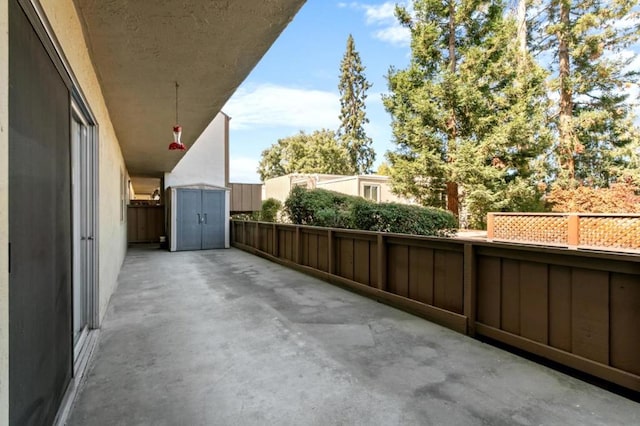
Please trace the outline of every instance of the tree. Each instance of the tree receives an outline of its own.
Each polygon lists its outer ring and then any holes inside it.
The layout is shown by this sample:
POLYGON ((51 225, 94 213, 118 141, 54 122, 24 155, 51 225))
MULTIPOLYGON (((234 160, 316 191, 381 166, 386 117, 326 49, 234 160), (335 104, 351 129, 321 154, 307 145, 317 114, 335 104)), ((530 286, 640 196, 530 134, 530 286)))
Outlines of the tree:
POLYGON ((341 123, 338 133, 341 142, 347 149, 352 173, 359 174, 366 174, 371 172, 376 153, 371 146, 372 140, 365 134, 364 125, 369 122, 365 112, 366 91, 371 87, 364 74, 365 67, 362 65, 360 55, 356 49, 353 37, 349 34, 345 53, 341 62, 341 73, 338 87, 341 97, 341 110, 340 117, 341 123))
POLYGON ((634 123, 633 109, 635 105, 628 99, 627 89, 638 80, 639 70, 629 68, 635 55, 628 47, 639 39, 638 0, 549 0, 544 6, 539 20, 534 21, 535 37, 533 47, 537 52, 548 57, 552 74, 549 86, 557 92, 557 103, 553 112, 557 141, 554 151, 554 156, 561 184, 568 186, 575 185, 574 180, 584 185, 606 188, 610 183, 629 177, 640 183, 638 152, 640 145, 640 135, 634 123))
POLYGON ((280 139, 268 149, 263 151, 260 163, 257 171, 262 181, 272 178, 292 173, 315 173, 348 174, 351 169, 346 149, 338 143, 335 133, 329 130, 318 130, 308 135, 302 131, 298 134, 290 137, 280 139))
POLYGON ((516 20, 505 16, 503 3, 499 1, 451 0, 445 3, 433 0, 414 0, 415 17, 402 7, 397 9, 398 20, 411 30, 412 60, 407 70, 391 69, 388 76, 390 94, 384 98, 385 107, 391 113, 394 139, 397 149, 387 154, 391 166, 392 184, 395 192, 415 199, 425 205, 446 206, 456 214, 460 212, 460 222, 483 227, 487 211, 516 210, 524 206, 528 209, 537 208, 541 194, 537 184, 542 175, 543 154, 550 138, 545 128, 546 101, 544 87, 545 73, 511 41, 517 38, 516 20), (460 210, 457 204, 460 195, 460 210))

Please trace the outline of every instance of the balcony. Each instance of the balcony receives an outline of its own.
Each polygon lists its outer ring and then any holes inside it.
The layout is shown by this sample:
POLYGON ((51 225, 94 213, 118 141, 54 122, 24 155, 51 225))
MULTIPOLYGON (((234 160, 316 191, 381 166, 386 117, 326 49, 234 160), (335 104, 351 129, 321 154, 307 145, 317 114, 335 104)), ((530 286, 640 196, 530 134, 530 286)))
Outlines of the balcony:
POLYGON ((626 425, 639 423, 637 402, 412 315, 237 249, 170 253, 161 250, 137 248, 129 250, 99 335, 99 342, 67 424, 74 425, 107 424, 199 425, 210 424, 381 424, 501 424, 626 425))

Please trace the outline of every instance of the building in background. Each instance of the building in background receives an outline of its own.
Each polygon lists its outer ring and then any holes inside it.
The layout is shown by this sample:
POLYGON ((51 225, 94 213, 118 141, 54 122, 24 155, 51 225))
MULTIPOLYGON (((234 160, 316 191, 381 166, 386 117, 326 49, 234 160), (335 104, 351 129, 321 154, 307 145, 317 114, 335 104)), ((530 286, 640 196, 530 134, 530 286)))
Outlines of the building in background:
POLYGON ((284 176, 265 180, 263 188, 263 199, 273 198, 283 202, 287 199, 292 188, 300 186, 310 189, 324 189, 354 196, 359 196, 375 202, 393 202, 405 204, 415 204, 410 200, 396 195, 391 192, 390 177, 381 175, 354 175, 350 176, 325 174, 289 174, 284 176))

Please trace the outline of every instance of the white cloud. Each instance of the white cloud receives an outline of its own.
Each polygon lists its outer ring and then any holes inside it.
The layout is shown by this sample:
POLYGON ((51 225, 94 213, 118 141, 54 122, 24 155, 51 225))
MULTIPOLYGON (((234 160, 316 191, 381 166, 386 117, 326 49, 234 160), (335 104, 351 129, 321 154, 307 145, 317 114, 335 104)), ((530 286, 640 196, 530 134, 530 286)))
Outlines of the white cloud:
POLYGON ((240 183, 259 183, 260 181, 257 171, 259 163, 259 158, 241 157, 231 156, 229 170, 231 182, 240 183))
POLYGON ((370 26, 378 27, 378 29, 372 33, 373 37, 387 43, 398 46, 408 46, 410 42, 410 31, 406 28, 400 25, 395 15, 395 10, 396 4, 403 5, 410 8, 405 2, 387 1, 383 3, 374 5, 363 3, 354 2, 350 3, 340 3, 338 7, 349 7, 364 11, 366 24, 370 26))
POLYGON ((232 117, 231 126, 234 130, 263 127, 289 127, 302 130, 314 130, 324 128, 336 128, 339 123, 339 94, 332 92, 310 89, 301 89, 269 84, 263 84, 252 87, 240 88, 222 109, 232 117))

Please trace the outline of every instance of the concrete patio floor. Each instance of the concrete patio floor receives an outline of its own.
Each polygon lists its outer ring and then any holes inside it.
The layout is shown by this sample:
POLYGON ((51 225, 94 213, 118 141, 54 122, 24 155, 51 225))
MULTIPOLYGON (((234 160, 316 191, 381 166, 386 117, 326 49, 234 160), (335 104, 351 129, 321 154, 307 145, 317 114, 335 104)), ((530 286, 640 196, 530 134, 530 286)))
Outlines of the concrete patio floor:
POLYGON ((238 250, 169 253, 161 250, 130 249, 101 330, 99 343, 68 423, 74 425, 616 425, 640 424, 640 404, 564 374, 379 303, 238 250))

